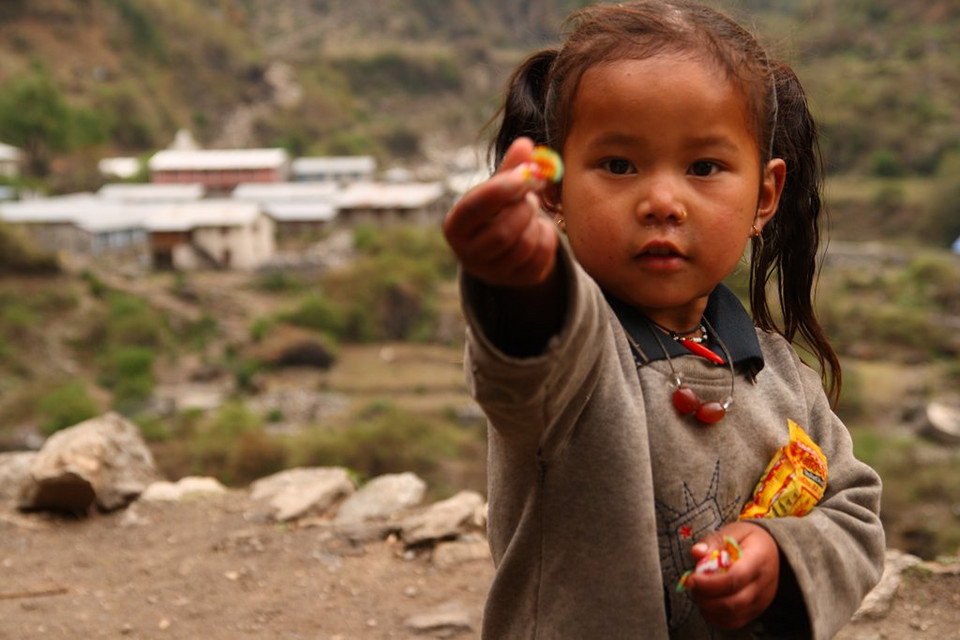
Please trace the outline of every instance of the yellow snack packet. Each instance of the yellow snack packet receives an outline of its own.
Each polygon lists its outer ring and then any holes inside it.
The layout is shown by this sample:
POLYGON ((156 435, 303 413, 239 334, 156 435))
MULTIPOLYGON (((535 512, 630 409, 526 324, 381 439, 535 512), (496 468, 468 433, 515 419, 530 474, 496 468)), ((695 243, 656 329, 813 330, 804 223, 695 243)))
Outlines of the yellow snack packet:
POLYGON ((819 447, 794 420, 788 420, 789 432, 789 443, 779 449, 769 463, 756 486, 751 500, 743 508, 738 519, 784 517, 791 516, 800 517, 807 514, 823 496, 827 481, 827 459, 819 447))

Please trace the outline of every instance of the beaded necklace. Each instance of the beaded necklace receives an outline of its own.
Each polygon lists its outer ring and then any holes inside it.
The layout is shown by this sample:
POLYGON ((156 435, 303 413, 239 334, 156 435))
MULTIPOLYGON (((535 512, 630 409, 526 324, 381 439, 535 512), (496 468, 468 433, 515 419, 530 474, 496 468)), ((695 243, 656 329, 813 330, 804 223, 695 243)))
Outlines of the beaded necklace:
MULTIPOLYGON (((662 328, 648 320, 648 327, 656 340, 670 368, 675 388, 672 397, 672 404, 681 415, 694 415, 698 421, 704 424, 714 424, 720 421, 733 403, 735 376, 733 361, 727 348, 705 317, 697 329, 687 332, 675 332, 662 328), (722 401, 701 402, 695 392, 684 383, 682 374, 677 371, 663 342, 658 333, 663 330, 676 341, 693 353, 704 357, 718 365, 728 364, 730 374, 730 392, 722 401), (708 339, 708 329, 726 358, 726 362, 719 356, 702 345, 708 339), (702 334, 696 338, 686 337, 697 333, 702 334)), ((628 331, 625 331, 629 342, 635 353, 635 361, 638 371, 646 363, 639 360, 646 357, 642 350, 628 331)))

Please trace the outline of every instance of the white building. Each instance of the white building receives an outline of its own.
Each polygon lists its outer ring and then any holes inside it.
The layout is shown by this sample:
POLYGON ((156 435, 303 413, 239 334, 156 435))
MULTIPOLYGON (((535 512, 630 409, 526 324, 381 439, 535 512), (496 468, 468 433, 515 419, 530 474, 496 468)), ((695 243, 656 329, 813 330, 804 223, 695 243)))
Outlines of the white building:
POLYGON ((165 205, 152 214, 146 225, 149 236, 151 258, 154 267, 187 270, 209 267, 227 269, 252 270, 267 262, 275 253, 275 223, 258 204, 223 198, 165 205))
POLYGON ((346 186, 337 194, 338 221, 347 224, 363 223, 384 224, 399 223, 422 224, 435 224, 442 220, 449 206, 449 198, 443 184, 436 182, 422 183, 357 183, 346 186))
POLYGON ((209 193, 228 194, 239 184, 247 182, 282 182, 288 180, 290 173, 290 160, 286 150, 278 148, 246 149, 193 150, 169 149, 159 151, 150 158, 148 165, 152 183, 202 183, 209 193))
POLYGON ((336 200, 339 189, 338 185, 332 182, 286 182, 282 183, 249 183, 238 185, 232 193, 232 199, 259 204, 265 213, 275 221, 278 239, 294 238, 314 235, 331 225, 337 215, 336 200))
POLYGON ((0 176, 8 178, 14 178, 20 175, 20 165, 22 154, 20 150, 16 147, 2 143, 0 143, 0 176))
POLYGON ((371 156, 329 156, 325 157, 302 157, 294 159, 291 166, 291 179, 298 182, 303 181, 330 182, 337 184, 348 184, 354 182, 364 182, 373 180, 377 168, 375 159, 371 156))
POLYGON ((195 201, 201 199, 205 196, 205 187, 201 184, 165 184, 143 183, 113 183, 104 185, 96 192, 101 199, 117 202, 153 204, 195 201))
POLYGON ((156 209, 156 205, 132 205, 125 203, 105 200, 89 193, 0 203, 0 219, 23 227, 42 249, 51 252, 66 252, 76 255, 100 255, 108 252, 125 251, 143 251, 146 246, 145 222, 156 209))

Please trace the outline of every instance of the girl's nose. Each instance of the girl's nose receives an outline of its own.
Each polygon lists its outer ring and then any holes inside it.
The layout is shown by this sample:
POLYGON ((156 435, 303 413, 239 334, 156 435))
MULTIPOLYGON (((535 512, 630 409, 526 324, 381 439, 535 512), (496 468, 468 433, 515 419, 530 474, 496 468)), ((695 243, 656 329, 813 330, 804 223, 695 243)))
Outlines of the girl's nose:
POLYGON ((654 225, 666 223, 683 224, 687 217, 687 211, 678 195, 677 189, 664 179, 651 183, 648 193, 638 204, 638 216, 641 222, 646 225, 654 225))

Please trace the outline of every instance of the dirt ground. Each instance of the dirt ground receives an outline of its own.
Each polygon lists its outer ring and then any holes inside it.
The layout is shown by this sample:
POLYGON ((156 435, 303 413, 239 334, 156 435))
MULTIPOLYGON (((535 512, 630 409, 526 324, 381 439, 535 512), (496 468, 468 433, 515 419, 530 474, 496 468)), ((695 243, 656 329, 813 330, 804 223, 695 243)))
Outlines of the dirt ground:
MULTIPOLYGON (((233 491, 226 495, 173 503, 136 503, 124 511, 72 521, 41 514, 0 514, 0 639, 62 638, 71 640, 105 638, 230 640, 240 638, 337 640, 450 637, 465 640, 478 637, 482 605, 493 571, 488 559, 436 565, 429 551, 413 554, 388 541, 355 547, 327 536, 322 528, 281 525, 251 519, 246 491, 233 491)), ((890 613, 882 619, 851 624, 838 636, 842 640, 960 639, 960 571, 933 572, 925 568, 908 572, 890 613)))

